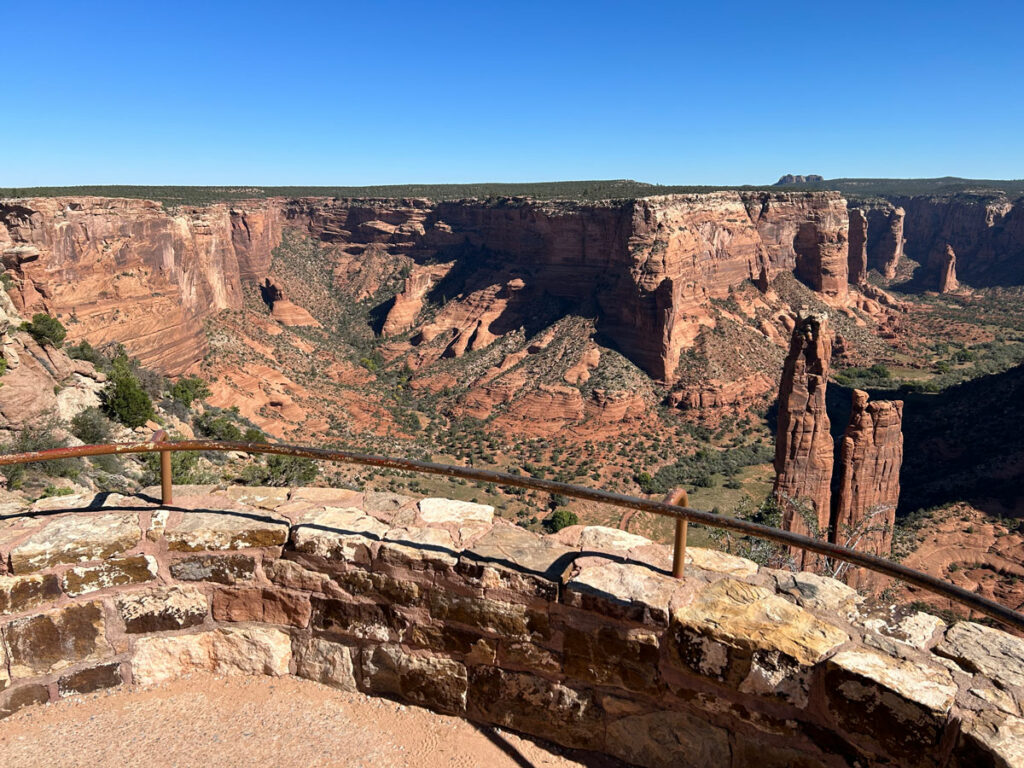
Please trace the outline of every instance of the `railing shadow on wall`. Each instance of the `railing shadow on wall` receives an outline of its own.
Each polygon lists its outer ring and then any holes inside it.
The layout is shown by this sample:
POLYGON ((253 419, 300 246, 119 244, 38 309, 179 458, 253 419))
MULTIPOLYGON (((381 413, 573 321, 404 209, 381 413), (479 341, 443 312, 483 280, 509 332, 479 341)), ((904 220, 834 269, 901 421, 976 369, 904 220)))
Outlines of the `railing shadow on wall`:
POLYGON ((692 522, 799 548, 852 564, 916 586, 978 612, 1018 632, 1024 632, 1024 615, 997 602, 950 583, 884 558, 802 535, 744 520, 726 517, 689 507, 685 490, 671 491, 663 502, 555 481, 501 472, 416 460, 284 444, 255 443, 238 441, 192 440, 169 441, 162 430, 147 441, 78 446, 0 456, 0 466, 47 461, 51 459, 144 453, 161 453, 161 503, 167 507, 173 503, 171 453, 175 451, 207 451, 281 455, 445 476, 534 490, 656 514, 676 520, 673 559, 673 576, 683 579, 688 523, 692 522))

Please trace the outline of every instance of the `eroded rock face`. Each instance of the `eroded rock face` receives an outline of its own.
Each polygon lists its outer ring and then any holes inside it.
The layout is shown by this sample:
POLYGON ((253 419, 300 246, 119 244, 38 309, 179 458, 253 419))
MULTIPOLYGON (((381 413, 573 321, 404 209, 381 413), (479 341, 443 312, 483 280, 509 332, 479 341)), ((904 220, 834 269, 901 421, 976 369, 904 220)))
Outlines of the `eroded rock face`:
POLYGON ((831 483, 833 467, 833 442, 826 408, 825 393, 831 363, 832 339, 827 316, 808 313, 798 317, 785 363, 780 387, 775 462, 776 476, 774 494, 783 511, 783 528, 804 534, 813 533, 803 515, 809 515, 816 523, 818 533, 827 531, 830 520, 831 483))
POLYGON ((291 657, 291 640, 287 633, 276 629, 248 627, 244 628, 223 628, 191 635, 159 636, 142 638, 136 643, 133 667, 135 680, 144 685, 155 684, 196 672, 204 671, 227 675, 238 674, 262 674, 276 676, 288 674, 291 657))
POLYGON ((868 266, 867 246, 868 230, 868 219, 863 210, 859 208, 850 208, 849 213, 849 239, 848 262, 848 279, 850 284, 859 285, 866 281, 868 266))
MULTIPOLYGON (((868 393, 854 389, 850 420, 841 443, 832 537, 836 543, 886 557, 891 553, 892 533, 900 490, 899 478, 903 454, 902 417, 903 401, 868 401, 868 393)), ((853 586, 872 586, 882 579, 857 569, 851 572, 849 583, 853 586)))
POLYGON ((867 248, 868 266, 881 272, 887 280, 894 278, 903 255, 905 241, 904 234, 904 224, 906 213, 903 207, 894 207, 890 204, 885 204, 879 207, 874 207, 868 210, 868 243, 867 248))

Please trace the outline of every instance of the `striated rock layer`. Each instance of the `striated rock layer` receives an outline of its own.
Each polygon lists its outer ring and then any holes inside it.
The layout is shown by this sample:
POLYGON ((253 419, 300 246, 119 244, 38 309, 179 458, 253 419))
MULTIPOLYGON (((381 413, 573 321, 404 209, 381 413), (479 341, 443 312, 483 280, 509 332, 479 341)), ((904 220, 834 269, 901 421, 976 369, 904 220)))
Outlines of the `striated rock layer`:
POLYGON ((385 320, 385 333, 397 333, 413 327, 432 281, 444 275, 428 265, 441 262, 460 264, 465 298, 437 316, 425 336, 450 335, 452 355, 481 348, 503 333, 523 325, 536 301, 553 298, 598 319, 598 329, 655 379, 672 381, 682 349, 691 344, 709 317, 708 299, 727 297, 731 287, 788 269, 830 300, 843 301, 848 280, 846 202, 835 192, 777 193, 719 192, 591 203, 530 201, 526 199, 472 200, 437 203, 426 200, 271 199, 234 207, 216 205, 167 211, 150 201, 95 198, 18 199, 0 202, 0 258, 16 278, 15 301, 23 311, 48 311, 69 321, 72 336, 96 343, 119 340, 146 364, 174 374, 192 367, 206 351, 201 321, 212 312, 241 306, 243 282, 262 282, 269 272, 272 251, 288 228, 332 245, 334 277, 361 299, 374 295, 401 264, 416 267, 385 320))
MULTIPOLYGON (((851 416, 842 441, 837 471, 838 480, 833 517, 832 541, 887 558, 891 552, 893 528, 900 490, 899 478, 903 453, 902 419, 903 401, 869 401, 868 393, 854 389, 851 416)), ((847 581, 852 586, 875 586, 884 581, 869 572, 854 570, 847 581)))
MULTIPOLYGON (((826 407, 825 393, 831 363, 832 339, 827 316, 808 312, 797 318, 783 372, 778 403, 778 429, 776 443, 774 496, 782 507, 782 528, 806 535, 823 533, 829 529, 831 511, 831 485, 833 466, 833 444, 826 407), (814 531, 804 517, 809 515, 818 528, 814 531)), ((795 550, 794 555, 803 559, 802 565, 810 565, 809 556, 795 550)))

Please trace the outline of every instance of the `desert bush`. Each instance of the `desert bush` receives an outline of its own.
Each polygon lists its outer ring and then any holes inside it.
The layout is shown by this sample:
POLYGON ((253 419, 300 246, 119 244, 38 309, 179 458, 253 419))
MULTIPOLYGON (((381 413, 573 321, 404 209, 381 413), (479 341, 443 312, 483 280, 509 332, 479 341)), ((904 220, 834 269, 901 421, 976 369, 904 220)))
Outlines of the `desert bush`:
POLYGON ((60 348, 66 336, 66 330, 59 320, 45 313, 35 313, 32 318, 31 322, 23 322, 21 328, 29 333, 38 343, 60 348))
POLYGON ((220 411, 215 411, 211 409, 193 418, 193 425, 198 433, 203 436, 219 440, 238 441, 242 439, 243 434, 240 428, 228 414, 228 412, 220 411))
POLYGON ((112 437, 112 425, 109 419, 94 405, 83 410, 72 419, 69 430, 79 439, 88 444, 109 443, 112 437))
POLYGON ((553 533, 557 532, 568 526, 579 524, 578 516, 573 512, 565 508, 561 508, 554 511, 549 517, 544 520, 544 525, 546 529, 553 533))
POLYGON ((181 378, 170 387, 170 394, 173 399, 189 407, 197 400, 202 400, 210 396, 211 392, 206 382, 201 378, 197 376, 189 376, 181 378))
MULTIPOLYGON (((62 424, 56 416, 51 414, 44 417, 33 424, 26 426, 10 440, 0 446, 0 453, 20 453, 66 447, 68 442, 67 438, 60 435, 62 424)), ((64 477, 76 479, 82 470, 82 460, 73 458, 65 458, 5 467, 3 471, 7 478, 8 488, 15 489, 22 487, 29 473, 50 477, 64 477)))
POLYGON ((317 477, 319 470, 317 463, 307 458, 289 456, 269 455, 265 461, 257 461, 245 468, 242 474, 243 481, 248 485, 258 485, 284 487, 307 485, 317 477))
POLYGON ((142 426, 155 415, 151 398, 143 387, 125 355, 120 354, 113 360, 108 383, 102 394, 103 408, 108 416, 131 428, 142 426))

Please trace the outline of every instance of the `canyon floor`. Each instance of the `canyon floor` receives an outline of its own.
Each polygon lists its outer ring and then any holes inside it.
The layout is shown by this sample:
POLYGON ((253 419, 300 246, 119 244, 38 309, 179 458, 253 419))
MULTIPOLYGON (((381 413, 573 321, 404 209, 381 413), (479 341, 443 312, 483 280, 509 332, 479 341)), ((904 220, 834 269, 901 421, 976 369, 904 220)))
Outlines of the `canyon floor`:
POLYGON ((132 764, 143 755, 149 768, 204 766, 271 765, 281 768, 384 768, 474 768, 612 768, 623 764, 609 758, 570 751, 509 732, 379 698, 344 692, 297 678, 229 677, 198 675, 155 686, 127 688, 62 701, 44 708, 30 708, 0 723, 0 746, 7 768, 26 768, 59 765, 69 768, 115 768, 132 764))

